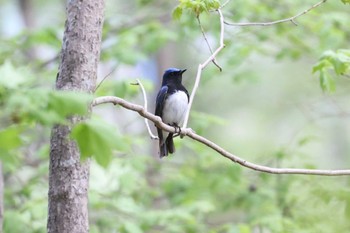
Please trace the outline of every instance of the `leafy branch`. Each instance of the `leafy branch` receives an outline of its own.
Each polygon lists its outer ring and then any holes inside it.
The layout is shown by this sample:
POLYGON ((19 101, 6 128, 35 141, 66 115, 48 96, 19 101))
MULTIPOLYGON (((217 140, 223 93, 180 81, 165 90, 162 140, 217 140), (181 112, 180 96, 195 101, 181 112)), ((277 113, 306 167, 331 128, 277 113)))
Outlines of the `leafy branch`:
POLYGON ((319 72, 320 85, 323 91, 331 92, 335 91, 335 82, 334 78, 330 74, 330 72, 334 72, 338 76, 344 76, 348 77, 348 74, 350 70, 350 50, 346 49, 340 49, 335 52, 330 50, 325 52, 324 53, 319 60, 319 61, 313 68, 313 73, 319 72))

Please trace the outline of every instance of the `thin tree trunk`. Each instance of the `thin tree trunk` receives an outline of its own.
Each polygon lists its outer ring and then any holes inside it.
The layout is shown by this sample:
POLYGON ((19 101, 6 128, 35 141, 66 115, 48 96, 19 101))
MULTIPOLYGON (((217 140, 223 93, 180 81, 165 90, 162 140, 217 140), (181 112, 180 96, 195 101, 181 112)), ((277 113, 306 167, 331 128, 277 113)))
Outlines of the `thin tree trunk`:
MULTIPOLYGON (((75 142, 69 139, 69 134, 71 130, 71 126, 57 125, 52 130, 51 139, 49 175, 48 212, 48 216, 47 229, 49 233, 85 233, 89 231, 88 218, 88 198, 89 166, 88 162, 80 163, 80 153, 75 142)), ((86 92, 90 93, 94 91, 96 83, 97 69, 100 53, 103 20, 104 0, 69 0, 67 7, 67 17, 61 54, 61 61, 55 87, 59 90, 70 90, 86 92)), ((81 118, 73 117, 69 120, 74 124, 82 120, 81 118)))

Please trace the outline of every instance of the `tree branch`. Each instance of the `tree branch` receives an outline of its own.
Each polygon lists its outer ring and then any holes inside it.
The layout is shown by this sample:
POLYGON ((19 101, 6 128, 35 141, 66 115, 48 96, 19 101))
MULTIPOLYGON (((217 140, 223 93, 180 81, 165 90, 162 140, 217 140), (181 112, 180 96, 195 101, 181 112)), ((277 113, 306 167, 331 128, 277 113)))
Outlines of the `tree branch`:
POLYGON ((118 67, 119 64, 118 64, 114 66, 108 74, 104 76, 102 80, 99 82, 94 91, 95 93, 97 90, 102 84, 111 74, 115 72, 118 67))
POLYGON ((220 28, 221 26, 220 35, 220 44, 219 46, 206 61, 198 66, 197 73, 194 86, 191 94, 188 107, 184 121, 183 128, 186 128, 188 123, 189 117, 189 115, 193 101, 195 95, 199 85, 201 77, 202 70, 211 62, 212 62, 220 51, 225 47, 224 42, 224 18, 222 13, 220 9, 218 9, 217 12, 219 13, 220 19, 220 28))
POLYGON ((295 19, 301 16, 306 14, 310 11, 316 8, 326 2, 328 0, 323 0, 315 4, 309 8, 298 14, 289 18, 279 20, 268 22, 255 22, 237 23, 230 23, 225 21, 224 23, 227 25, 234 26, 268 26, 281 23, 287 22, 291 22, 295 25, 297 26, 297 24, 295 21, 295 19))
MULTIPOLYGON (((197 19, 198 23, 200 28, 205 41, 209 49, 211 54, 213 54, 213 51, 207 38, 203 27, 200 20, 199 16, 198 14, 197 19)), ((212 61, 215 66, 217 66, 221 73, 222 69, 217 63, 215 57, 212 61)))
MULTIPOLYGON (((147 99, 146 92, 143 85, 139 79, 136 79, 137 83, 132 83, 132 85, 139 85, 141 89, 143 95, 144 103, 144 107, 145 111, 149 111, 147 109, 148 103, 147 99)), ((160 139, 155 135, 153 134, 150 128, 150 126, 148 122, 148 119, 147 118, 143 119, 145 120, 145 124, 151 139, 155 140, 160 139)))
MULTIPOLYGON (((333 176, 350 175, 350 170, 329 170, 309 169, 287 168, 274 168, 266 166, 255 164, 247 161, 227 151, 219 146, 213 142, 195 133, 192 129, 188 128, 181 128, 181 134, 201 143, 209 147, 225 157, 236 163, 237 163, 244 167, 257 171, 274 174, 297 174, 312 175, 333 176)), ((161 118, 150 113, 146 111, 144 107, 129 102, 121 98, 112 96, 105 96, 103 97, 98 97, 92 102, 92 106, 96 106, 101 104, 110 103, 117 105, 117 104, 125 108, 136 112, 143 117, 146 118, 155 123, 157 127, 169 132, 175 133, 174 127, 168 125, 162 122, 161 118)))

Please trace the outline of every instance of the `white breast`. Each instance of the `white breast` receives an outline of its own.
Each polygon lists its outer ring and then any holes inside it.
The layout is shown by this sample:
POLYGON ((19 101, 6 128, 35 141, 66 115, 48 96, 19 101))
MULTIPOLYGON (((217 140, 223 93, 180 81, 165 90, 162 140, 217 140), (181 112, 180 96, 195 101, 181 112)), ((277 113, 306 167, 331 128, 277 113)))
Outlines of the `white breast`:
POLYGON ((185 92, 181 91, 178 91, 166 98, 163 110, 163 114, 162 118, 164 122, 171 125, 175 123, 179 126, 182 126, 183 121, 187 110, 188 104, 188 98, 185 92))

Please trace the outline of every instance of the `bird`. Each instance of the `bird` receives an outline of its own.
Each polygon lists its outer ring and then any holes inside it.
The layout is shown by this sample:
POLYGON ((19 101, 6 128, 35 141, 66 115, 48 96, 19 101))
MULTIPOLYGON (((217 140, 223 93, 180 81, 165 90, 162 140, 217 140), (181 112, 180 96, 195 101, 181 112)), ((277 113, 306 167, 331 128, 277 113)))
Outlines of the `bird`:
MULTIPOLYGON (((180 130, 180 126, 181 126, 184 120, 188 106, 189 100, 189 94, 186 88, 182 84, 182 75, 187 69, 169 68, 163 74, 161 87, 158 93, 156 98, 155 115, 161 117, 163 122, 180 130)), ((175 152, 175 148, 173 140, 174 133, 170 133, 157 128, 157 130, 159 141, 159 154, 160 158, 167 156, 175 152)))

